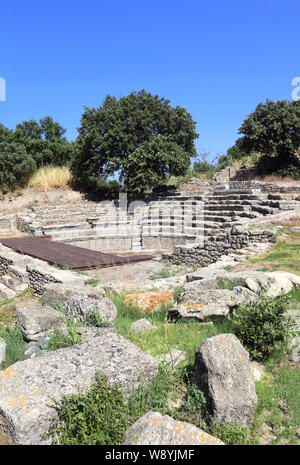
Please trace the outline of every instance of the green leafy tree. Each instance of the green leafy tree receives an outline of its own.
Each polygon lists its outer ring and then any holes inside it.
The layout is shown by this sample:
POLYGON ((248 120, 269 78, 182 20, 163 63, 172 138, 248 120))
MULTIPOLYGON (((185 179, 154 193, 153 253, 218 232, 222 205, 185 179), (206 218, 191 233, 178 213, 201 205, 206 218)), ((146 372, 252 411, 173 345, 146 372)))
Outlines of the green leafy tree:
POLYGON ((247 154, 254 152, 261 152, 263 157, 260 163, 265 170, 270 171, 277 171, 290 164, 300 167, 297 157, 300 147, 300 101, 289 101, 283 100, 275 102, 267 99, 266 103, 260 103, 252 113, 244 121, 239 131, 243 136, 239 142, 239 148, 247 154))
POLYGON ((59 166, 68 165, 71 161, 75 154, 77 144, 68 142, 64 135, 66 130, 62 127, 50 117, 46 116, 38 122, 34 120, 26 121, 20 124, 18 124, 14 133, 14 139, 17 143, 22 144, 26 147, 26 151, 32 156, 36 163, 38 168, 42 166, 49 165, 59 166))
POLYGON ((0 186, 4 194, 16 187, 24 187, 27 183, 29 179, 36 169, 36 164, 32 157, 26 151, 25 146, 10 142, 0 142, 0 186))
POLYGON ((148 140, 142 143, 135 151, 131 153, 125 161, 123 166, 124 174, 126 181, 126 187, 130 192, 139 193, 149 190, 162 184, 171 174, 176 176, 184 173, 190 164, 190 155, 186 152, 168 137, 159 134, 152 137, 148 140))
POLYGON ((195 131, 195 123, 189 113, 184 108, 171 106, 168 100, 154 96, 143 90, 139 92, 134 92, 118 100, 114 97, 107 96, 102 105, 96 109, 86 108, 81 120, 77 142, 78 146, 78 153, 72 165, 74 178, 78 185, 82 187, 97 190, 99 186, 103 185, 103 181, 118 173, 119 182, 136 192, 142 192, 151 186, 155 187, 172 174, 184 174, 189 165, 189 159, 196 154, 194 140, 198 135, 195 131), (146 153, 147 149, 152 153, 153 160, 146 153), (159 154, 154 153, 157 148, 159 154))
POLYGON ((13 131, 7 128, 3 125, 0 122, 0 142, 11 142, 13 139, 13 131))

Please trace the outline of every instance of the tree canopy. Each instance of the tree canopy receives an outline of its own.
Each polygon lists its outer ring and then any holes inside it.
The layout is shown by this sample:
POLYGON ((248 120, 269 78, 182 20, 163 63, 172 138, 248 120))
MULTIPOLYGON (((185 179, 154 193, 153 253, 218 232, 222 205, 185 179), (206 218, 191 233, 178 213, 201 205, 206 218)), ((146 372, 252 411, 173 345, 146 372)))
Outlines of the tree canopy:
POLYGON ((184 107, 171 107, 169 100, 152 95, 144 90, 117 99, 108 95, 100 108, 86 108, 82 117, 77 140, 78 152, 72 164, 72 169, 75 180, 79 186, 94 190, 103 185, 103 181, 117 174, 120 182, 133 192, 142 192, 150 187, 155 187, 166 180, 167 176, 185 173, 190 163, 190 158, 196 154, 194 140, 199 136, 195 131, 196 124, 184 107))
POLYGON ((12 189, 18 186, 22 187, 25 186, 29 179, 36 169, 36 164, 31 155, 26 152, 25 146, 14 142, 9 142, 0 142, 0 185, 4 193, 8 192, 9 189, 12 189))
POLYGON ((244 121, 238 132, 244 135, 240 140, 240 146, 247 154, 256 151, 271 157, 280 157, 284 158, 294 156, 300 147, 300 101, 289 101, 283 100, 275 102, 267 99, 266 103, 260 103, 256 108, 244 121))
POLYGON ((37 122, 36 120, 25 121, 17 125, 14 134, 14 141, 25 146, 27 152, 32 156, 36 163, 38 168, 47 165, 61 166, 69 164, 74 156, 75 152, 75 144, 68 142, 64 135, 66 130, 62 127, 50 117, 46 116, 37 122))
POLYGON ((298 178, 300 174, 299 149, 300 151, 300 101, 292 101, 282 100, 275 102, 271 100, 266 100, 266 103, 260 103, 256 108, 244 121, 238 132, 244 135, 238 140, 238 147, 247 154, 254 152, 259 152, 263 155, 259 162, 260 169, 264 172, 276 172, 280 175, 289 175, 298 178))

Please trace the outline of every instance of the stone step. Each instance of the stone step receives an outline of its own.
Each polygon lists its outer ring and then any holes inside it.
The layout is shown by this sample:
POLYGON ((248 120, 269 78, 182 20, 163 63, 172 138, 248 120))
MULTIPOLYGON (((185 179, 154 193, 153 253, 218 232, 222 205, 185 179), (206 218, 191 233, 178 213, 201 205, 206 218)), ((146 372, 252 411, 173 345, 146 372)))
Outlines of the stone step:
POLYGON ((257 195, 253 194, 227 194, 229 195, 223 194, 225 195, 218 195, 208 196, 206 200, 211 201, 215 201, 215 200, 220 201, 233 200, 231 201, 237 200, 235 201, 242 200, 258 200, 259 198, 257 195))
POLYGON ((251 206, 247 205, 217 205, 219 204, 214 205, 206 204, 204 208, 204 211, 220 211, 224 212, 237 211, 249 211, 251 210, 251 206))
POLYGON ((0 299, 4 300, 9 299, 11 299, 15 297, 16 296, 16 292, 11 289, 4 284, 2 283, 0 283, 0 299))
POLYGON ((8 275, 2 275, 1 278, 1 282, 7 287, 15 292, 21 292, 25 290, 28 286, 27 284, 18 279, 12 277, 8 275))

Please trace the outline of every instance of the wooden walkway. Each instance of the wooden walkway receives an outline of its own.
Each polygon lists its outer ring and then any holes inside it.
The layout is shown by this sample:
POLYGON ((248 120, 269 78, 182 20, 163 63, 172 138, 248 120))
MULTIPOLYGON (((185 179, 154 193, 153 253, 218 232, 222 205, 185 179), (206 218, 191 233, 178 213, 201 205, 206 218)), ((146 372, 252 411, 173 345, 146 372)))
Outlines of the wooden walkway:
POLYGON ((52 265, 56 265, 62 268, 76 269, 80 270, 101 267, 120 266, 129 263, 141 261, 151 260, 154 256, 146 255, 134 255, 125 257, 121 257, 116 255, 104 253, 58 242, 51 241, 51 238, 31 237, 24 237, 20 238, 5 238, 0 240, 4 246, 14 249, 14 251, 45 261, 52 265))

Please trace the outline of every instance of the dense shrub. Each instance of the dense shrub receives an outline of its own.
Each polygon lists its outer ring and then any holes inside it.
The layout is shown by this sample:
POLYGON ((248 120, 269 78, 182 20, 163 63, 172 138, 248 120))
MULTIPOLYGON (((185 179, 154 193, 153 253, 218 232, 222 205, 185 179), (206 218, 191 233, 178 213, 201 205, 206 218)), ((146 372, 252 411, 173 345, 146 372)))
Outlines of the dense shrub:
POLYGON ((22 187, 26 185, 29 179, 36 169, 36 164, 31 156, 26 151, 25 146, 16 143, 0 142, 0 186, 3 192, 6 193, 11 189, 18 187, 22 187))
POLYGON ((287 307, 290 297, 285 295, 274 298, 269 298, 262 296, 259 302, 245 305, 238 308, 232 318, 234 326, 234 332, 249 352, 252 358, 258 360, 264 360, 271 356, 274 352, 283 353, 285 352, 290 335, 294 325, 292 320, 286 316, 287 307))

